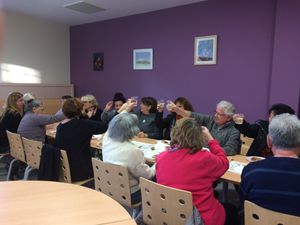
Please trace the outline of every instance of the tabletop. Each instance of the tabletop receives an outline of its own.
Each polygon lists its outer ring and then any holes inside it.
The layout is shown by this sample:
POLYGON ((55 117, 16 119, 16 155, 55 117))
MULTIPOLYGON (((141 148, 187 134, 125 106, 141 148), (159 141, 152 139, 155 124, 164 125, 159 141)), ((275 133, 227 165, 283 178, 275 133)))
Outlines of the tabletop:
POLYGON ((76 185, 58 182, 40 181, 4 181, 0 183, 0 197, 1 201, 0 214, 0 224, 21 225, 37 225, 70 224, 75 225, 80 224, 89 225, 112 224, 132 225, 136 224, 125 209, 116 201, 100 192, 91 189, 76 185))

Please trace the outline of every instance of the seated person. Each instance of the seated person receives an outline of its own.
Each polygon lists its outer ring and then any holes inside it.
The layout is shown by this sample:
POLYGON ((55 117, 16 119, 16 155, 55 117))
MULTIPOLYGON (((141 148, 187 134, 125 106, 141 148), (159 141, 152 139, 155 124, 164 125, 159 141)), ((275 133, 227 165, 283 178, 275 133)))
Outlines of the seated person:
POLYGON ((25 103, 31 101, 29 100, 33 100, 37 98, 32 94, 29 92, 28 92, 23 95, 23 99, 25 103))
POLYGON ((27 102, 25 102, 25 106, 24 111, 25 113, 19 125, 17 132, 22 136, 29 139, 43 142, 44 143, 46 138, 45 133, 46 135, 46 125, 52 124, 60 121, 64 119, 65 117, 60 109, 55 115, 51 115, 41 114, 42 113, 44 109, 41 101, 35 100, 30 100, 27 102))
POLYGON ((214 116, 201 114, 202 113, 191 112, 178 107, 174 103, 169 107, 171 111, 176 113, 183 117, 190 117, 195 118, 198 123, 203 126, 207 127, 210 132, 215 139, 218 140, 222 148, 223 148, 227 155, 234 155, 239 153, 241 147, 240 132, 234 127, 234 123, 232 118, 235 112, 235 109, 232 103, 222 100, 217 104, 214 116))
POLYGON ((70 95, 63 95, 61 98, 61 108, 63 106, 64 102, 68 99, 74 98, 70 95))
MULTIPOLYGON (((197 208, 205 225, 224 225, 225 219, 228 220, 228 224, 237 224, 232 221, 229 221, 230 218, 226 218, 224 208, 220 202, 214 197, 213 188, 213 182, 217 180, 225 173, 229 166, 229 162, 224 151, 221 147, 217 140, 214 139, 206 127, 202 127, 192 118, 181 118, 175 125, 171 132, 171 139, 170 148, 158 155, 156 163, 156 175, 157 183, 168 186, 192 192, 193 199, 193 203, 197 208), (205 141, 209 145, 210 151, 203 148, 205 141)), ((237 212, 235 218, 237 221, 237 212)))
POLYGON ((300 194, 300 160, 298 157, 300 153, 300 120, 294 115, 286 114, 282 114, 274 117, 270 123, 269 128, 269 132, 267 138, 267 143, 275 156, 266 159, 248 164, 243 170, 241 177, 240 194, 241 201, 248 200, 264 208, 282 213, 300 216, 300 194))
POLYGON ((143 177, 147 179, 153 178, 155 174, 155 166, 150 167, 145 163, 144 154, 135 144, 131 142, 131 139, 135 137, 139 132, 137 116, 130 113, 124 112, 117 115, 113 118, 109 124, 108 130, 103 139, 102 150, 103 161, 110 163, 124 166, 128 168, 130 184, 131 195, 133 204, 141 201, 141 197, 139 185, 139 177, 143 177))
MULTIPOLYGON (((174 112, 172 112, 165 118, 163 118, 163 104, 158 104, 157 108, 158 112, 156 118, 156 123, 160 125, 158 126, 162 129, 166 129, 163 139, 170 140, 170 137, 171 129, 175 126, 176 122, 177 121, 182 118, 182 117, 174 112)), ((178 97, 174 102, 174 103, 177 107, 182 108, 185 110, 191 111, 192 112, 194 111, 193 108, 192 104, 185 98, 183 97, 178 97)))
POLYGON ((152 97, 144 97, 141 99, 140 110, 136 112, 133 112, 137 115, 139 123, 140 132, 137 137, 146 138, 162 139, 162 131, 158 126, 155 119, 156 118, 157 110, 157 100, 152 97))
POLYGON ((55 142, 55 146, 67 151, 71 174, 72 181, 78 181, 87 179, 93 177, 93 172, 91 160, 90 143, 93 134, 101 134, 105 132, 108 126, 105 123, 91 120, 80 120, 81 113, 83 105, 79 100, 75 98, 71 98, 66 100, 63 106, 62 110, 67 119, 64 120, 58 125, 56 135, 55 142))
MULTIPOLYGON (((269 114, 269 120, 260 120, 254 123, 255 124, 249 124, 244 118, 242 124, 235 124, 235 128, 237 128, 240 132, 246 136, 254 139, 247 153, 248 156, 259 156, 268 157, 273 155, 271 150, 267 145, 267 138, 269 122, 271 121, 274 116, 286 113, 294 114, 294 110, 289 106, 284 104, 275 104, 270 107, 270 108, 268 112, 269 114)), ((240 115, 235 114, 234 116, 233 114, 233 119, 236 123, 240 115)))
POLYGON ((106 105, 106 106, 101 115, 101 118, 103 122, 109 123, 109 122, 114 116, 118 114, 118 111, 126 101, 125 96, 124 98, 123 94, 118 92, 119 93, 115 93, 113 100, 108 102, 106 105))
POLYGON ((20 122, 22 118, 23 112, 24 103, 23 96, 21 93, 17 92, 13 92, 11 93, 10 93, 6 100, 5 105, 3 108, 4 110, 1 115, 0 118, 0 153, 8 152, 9 150, 9 144, 7 135, 6 130, 11 131, 9 132, 17 133, 17 130, 20 122))
POLYGON ((81 100, 83 104, 83 107, 82 118, 85 118, 96 121, 101 121, 101 115, 102 111, 99 107, 99 105, 96 99, 93 95, 86 95, 81 97, 81 100))

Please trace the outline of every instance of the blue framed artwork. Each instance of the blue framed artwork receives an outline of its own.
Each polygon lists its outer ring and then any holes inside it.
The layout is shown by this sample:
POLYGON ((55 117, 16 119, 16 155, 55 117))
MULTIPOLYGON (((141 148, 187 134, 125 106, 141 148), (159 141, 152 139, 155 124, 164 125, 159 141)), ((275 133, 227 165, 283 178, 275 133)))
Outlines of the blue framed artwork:
POLYGON ((209 36, 195 37, 194 44, 194 65, 213 65, 217 63, 217 35, 213 35, 209 36))
POLYGON ((152 70, 153 68, 153 49, 151 48, 147 49, 134 49, 133 52, 133 69, 136 70, 152 70))
POLYGON ((104 53, 94 53, 93 56, 93 70, 96 71, 103 71, 104 55, 104 53))

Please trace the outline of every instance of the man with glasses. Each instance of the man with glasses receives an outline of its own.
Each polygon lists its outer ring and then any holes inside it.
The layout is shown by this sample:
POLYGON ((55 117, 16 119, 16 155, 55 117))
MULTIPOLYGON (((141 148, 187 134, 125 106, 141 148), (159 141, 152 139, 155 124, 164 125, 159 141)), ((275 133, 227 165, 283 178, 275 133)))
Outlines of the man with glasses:
POLYGON ((207 127, 214 138, 219 141, 220 145, 225 151, 227 155, 234 155, 239 153, 241 145, 240 136, 240 132, 234 127, 234 123, 231 117, 235 114, 235 109, 232 103, 227 101, 223 100, 217 104, 214 115, 206 115, 199 113, 187 111, 179 108, 172 104, 171 110, 184 117, 190 117, 194 118, 202 126, 207 127))

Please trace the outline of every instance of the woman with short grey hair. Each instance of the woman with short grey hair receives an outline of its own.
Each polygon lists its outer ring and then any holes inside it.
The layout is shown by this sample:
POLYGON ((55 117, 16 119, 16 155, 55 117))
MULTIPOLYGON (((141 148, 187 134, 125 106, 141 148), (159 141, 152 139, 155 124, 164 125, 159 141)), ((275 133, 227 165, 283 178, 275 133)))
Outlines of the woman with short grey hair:
POLYGON ((136 115, 124 112, 114 117, 109 124, 108 130, 103 139, 102 149, 103 161, 115 164, 124 166, 128 168, 129 174, 130 186, 133 205, 141 200, 139 185, 139 177, 143 177, 147 179, 151 179, 155 174, 155 165, 151 167, 146 164, 145 161, 143 152, 133 143, 131 141, 139 132, 138 124, 138 120, 136 115))
POLYGON ((65 117, 60 109, 55 115, 51 115, 41 114, 43 111, 43 106, 41 101, 35 100, 29 100, 29 101, 25 103, 24 113, 25 111, 25 113, 19 125, 18 129, 18 133, 22 136, 29 139, 43 142, 44 144, 45 140, 46 136, 45 137, 46 131, 46 125, 55 123, 60 121, 64 119, 65 117))

